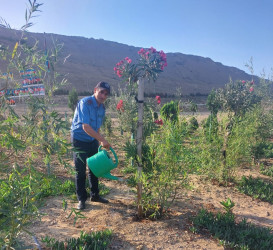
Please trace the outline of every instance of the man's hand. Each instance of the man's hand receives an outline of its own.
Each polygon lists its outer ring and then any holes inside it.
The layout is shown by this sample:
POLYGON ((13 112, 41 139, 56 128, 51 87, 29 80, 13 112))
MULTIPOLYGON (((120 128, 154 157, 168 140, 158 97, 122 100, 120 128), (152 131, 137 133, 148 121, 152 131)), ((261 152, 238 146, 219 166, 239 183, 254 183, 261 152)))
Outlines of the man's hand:
POLYGON ((101 146, 107 149, 109 149, 111 146, 109 142, 104 139, 104 140, 101 141, 101 146))

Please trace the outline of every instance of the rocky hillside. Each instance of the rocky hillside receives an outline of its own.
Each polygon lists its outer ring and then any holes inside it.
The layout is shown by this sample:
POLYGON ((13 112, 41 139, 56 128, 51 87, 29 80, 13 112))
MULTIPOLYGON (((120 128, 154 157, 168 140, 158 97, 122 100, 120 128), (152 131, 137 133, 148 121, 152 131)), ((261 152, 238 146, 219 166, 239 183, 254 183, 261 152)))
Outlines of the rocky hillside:
MULTIPOLYGON (((140 48, 106 40, 71 36, 67 36, 54 34, 28 33, 29 38, 28 42, 39 40, 39 44, 43 49, 45 36, 49 49, 52 43, 52 38, 63 45, 61 56, 63 59, 59 65, 57 70, 68 79, 69 87, 73 86, 80 91, 90 91, 99 80, 107 81, 116 89, 120 80, 114 73, 113 68, 116 63, 127 56, 133 59, 137 59, 137 52, 140 48), (62 61, 67 57, 64 64, 62 61)), ((173 93, 179 89, 184 94, 199 93, 204 94, 209 93, 212 88, 217 88, 221 87, 228 82, 230 77, 234 80, 239 79, 251 79, 251 76, 240 70, 234 67, 229 67, 217 62, 212 61, 211 59, 198 56, 188 55, 180 53, 167 53, 168 66, 156 82, 147 85, 147 92, 164 93, 173 93)), ((13 48, 20 34, 13 30, 0 28, 0 45, 4 45, 13 48)), ((2 61, 0 65, 0 70, 4 70, 4 65, 2 61)))

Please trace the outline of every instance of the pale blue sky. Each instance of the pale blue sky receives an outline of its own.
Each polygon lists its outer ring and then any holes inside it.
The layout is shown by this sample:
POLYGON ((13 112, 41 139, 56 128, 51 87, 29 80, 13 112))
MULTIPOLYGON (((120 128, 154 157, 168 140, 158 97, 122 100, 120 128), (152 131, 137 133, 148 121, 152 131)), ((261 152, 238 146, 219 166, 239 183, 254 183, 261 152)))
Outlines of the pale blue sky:
MULTIPOLYGON (((273 0, 43 0, 44 4, 41 8, 40 16, 32 20, 36 24, 28 31, 51 33, 108 40, 139 47, 151 47, 168 52, 178 52, 206 57, 229 66, 234 66, 250 73, 245 66, 252 56, 255 75, 261 75, 264 69, 267 76, 272 74, 273 62, 273 0)), ((19 28, 24 22, 24 15, 28 0, 0 0, 0 17, 4 18, 13 28, 19 28)), ((37 0, 40 4, 42 1, 37 0)))

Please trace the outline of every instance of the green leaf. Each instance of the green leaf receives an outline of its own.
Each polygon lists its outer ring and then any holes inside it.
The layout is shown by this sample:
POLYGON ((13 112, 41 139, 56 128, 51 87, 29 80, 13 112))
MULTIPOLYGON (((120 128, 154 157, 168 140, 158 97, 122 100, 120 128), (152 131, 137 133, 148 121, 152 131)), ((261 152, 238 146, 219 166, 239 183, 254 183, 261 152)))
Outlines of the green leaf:
POLYGON ((12 59, 13 59, 17 50, 18 46, 18 42, 16 42, 16 43, 13 50, 12 55, 12 59))

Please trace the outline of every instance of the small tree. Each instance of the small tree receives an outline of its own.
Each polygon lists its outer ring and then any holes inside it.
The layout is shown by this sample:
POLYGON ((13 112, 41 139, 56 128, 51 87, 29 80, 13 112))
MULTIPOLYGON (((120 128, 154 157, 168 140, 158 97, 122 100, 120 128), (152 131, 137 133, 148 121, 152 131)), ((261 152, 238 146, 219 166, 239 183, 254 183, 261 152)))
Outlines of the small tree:
POLYGON ((196 113, 198 109, 198 107, 196 103, 192 101, 190 103, 190 110, 193 114, 193 116, 195 112, 196 113))
POLYGON ((247 152, 246 148, 243 149, 243 138, 250 142, 252 138, 248 138, 247 136, 243 137, 243 134, 251 135, 251 132, 247 130, 246 124, 242 129, 245 117, 250 111, 254 110, 255 106, 261 102, 261 97, 256 92, 254 84, 254 81, 235 81, 230 80, 230 82, 226 84, 224 88, 212 91, 209 96, 207 101, 207 105, 212 114, 207 121, 204 131, 207 138, 211 144, 215 144, 216 148, 215 152, 220 152, 219 147, 221 145, 223 170, 222 171, 222 177, 225 181, 231 178, 233 173, 235 164, 239 164, 240 156, 247 152), (220 126, 217 120, 217 114, 220 108, 221 108, 228 113, 227 119, 222 125, 223 127, 221 132, 223 134, 218 138, 218 126, 220 126), (240 140, 238 140, 238 131, 240 131, 241 136, 240 140), (237 162, 233 162, 235 158, 237 162), (239 146, 235 143, 240 143, 239 146))
POLYGON ((119 77, 123 78, 124 82, 128 83, 131 88, 138 86, 138 95, 137 99, 138 107, 138 114, 137 133, 136 140, 138 156, 139 157, 138 174, 139 180, 137 188, 138 198, 138 213, 139 217, 142 217, 142 207, 141 203, 142 189, 141 177, 142 173, 142 149, 143 127, 144 99, 144 81, 146 78, 149 82, 151 80, 155 81, 163 70, 167 65, 166 54, 162 51, 158 51, 152 47, 149 49, 143 49, 143 48, 138 51, 139 56, 140 56, 137 63, 133 64, 131 59, 127 57, 116 64, 114 70, 119 77))
POLYGON ((222 105, 220 98, 220 96, 219 96, 217 91, 213 89, 212 90, 208 96, 206 105, 207 105, 208 108, 212 114, 217 115, 218 111, 221 109, 222 105))
POLYGON ((78 101, 78 94, 75 88, 73 88, 70 92, 69 90, 68 102, 68 106, 72 111, 73 113, 77 105, 78 101))
POLYGON ((179 108, 178 101, 171 101, 171 102, 164 104, 160 111, 160 113, 164 120, 169 120, 173 122, 177 122, 178 120, 179 112, 179 108))
POLYGON ((227 84, 226 84, 224 88, 219 90, 217 94, 216 98, 219 98, 223 106, 224 110, 229 112, 232 113, 231 115, 243 117, 245 113, 253 108, 256 104, 261 102, 261 97, 256 94, 255 92, 254 81, 244 81, 244 80, 232 82, 234 81, 230 80, 231 81, 227 84))
MULTIPOLYGON (((53 154, 63 166, 69 166, 64 156, 69 145, 65 136, 65 132, 69 130, 69 126, 56 111, 50 111, 51 99, 52 93, 66 81, 64 80, 60 82, 56 80, 59 75, 55 70, 55 66, 58 61, 58 56, 61 46, 53 44, 54 47, 45 52, 41 48, 38 41, 33 42, 28 40, 29 37, 25 31, 32 26, 31 20, 39 10, 41 4, 34 0, 29 0, 29 5, 25 13, 25 23, 19 31, 15 31, 15 35, 19 35, 18 39, 13 48, 9 48, 4 44, 0 44, 0 60, 1 70, 6 70, 3 72, 12 72, 12 77, 5 77, 5 93, 0 98, 0 111, 1 115, 0 124, 0 171, 4 170, 5 176, 1 172, 0 217, 1 230, 0 237, 0 249, 14 249, 13 246, 16 246, 16 239, 19 235, 21 231, 25 231, 25 226, 39 214, 37 207, 38 203, 36 200, 38 195, 34 187, 36 181, 34 176, 36 166, 40 167, 42 162, 48 167, 48 173, 51 174, 50 169, 50 162, 53 154), (18 87, 18 78, 21 72, 25 72, 30 69, 35 69, 39 78, 44 84, 46 95, 42 98, 29 94, 26 98, 27 107, 24 110, 24 115, 16 114, 15 109, 7 104, 8 97, 8 89, 18 87)), ((0 17, 0 26, 7 29, 11 27, 0 17)))

